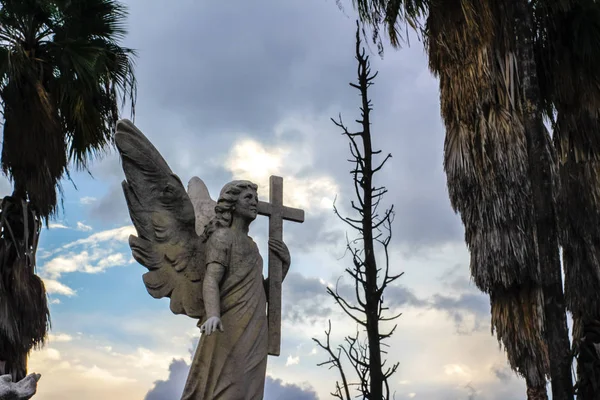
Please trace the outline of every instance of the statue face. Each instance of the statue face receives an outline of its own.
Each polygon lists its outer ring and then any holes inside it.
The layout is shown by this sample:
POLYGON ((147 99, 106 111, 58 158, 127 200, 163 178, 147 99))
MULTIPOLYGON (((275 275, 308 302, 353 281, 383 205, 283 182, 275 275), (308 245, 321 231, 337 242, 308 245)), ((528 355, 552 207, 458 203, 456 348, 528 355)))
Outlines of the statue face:
POLYGON ((258 196, 256 191, 250 188, 248 188, 243 190, 240 194, 235 207, 234 214, 235 214, 247 220, 252 221, 256 218, 257 214, 258 196))

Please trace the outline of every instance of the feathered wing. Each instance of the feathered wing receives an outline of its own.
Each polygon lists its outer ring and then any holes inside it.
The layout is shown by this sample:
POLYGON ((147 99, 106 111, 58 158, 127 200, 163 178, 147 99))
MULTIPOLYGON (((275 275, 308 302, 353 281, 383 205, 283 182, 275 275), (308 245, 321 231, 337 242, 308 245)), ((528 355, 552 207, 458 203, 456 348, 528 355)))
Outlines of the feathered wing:
POLYGON ((195 213, 195 226, 196 232, 200 237, 203 233, 205 227, 208 223, 215 215, 215 210, 216 202, 211 198, 208 190, 204 182, 199 177, 192 177, 188 183, 188 189, 187 191, 193 206, 195 213))
POLYGON ((154 298, 170 297, 170 310, 176 314, 183 314, 202 320, 205 314, 202 296, 202 282, 205 270, 205 246, 195 229, 196 220, 193 205, 179 177, 173 173, 166 162, 157 150, 136 126, 130 120, 120 120, 117 124, 115 139, 126 178, 122 184, 130 216, 138 236, 130 235, 129 242, 134 259, 150 270, 142 276, 148 292, 154 298))

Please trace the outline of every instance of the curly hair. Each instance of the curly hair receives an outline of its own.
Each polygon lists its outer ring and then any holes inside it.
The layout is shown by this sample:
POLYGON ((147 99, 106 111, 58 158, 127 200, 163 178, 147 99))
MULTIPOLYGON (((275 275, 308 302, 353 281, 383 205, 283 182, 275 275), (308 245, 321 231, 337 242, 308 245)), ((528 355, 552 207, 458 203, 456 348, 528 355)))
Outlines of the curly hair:
POLYGON ((219 198, 215 207, 215 217, 212 218, 206 226, 203 235, 205 241, 219 228, 226 227, 230 227, 232 223, 232 219, 233 211, 241 193, 243 190, 250 189, 257 191, 258 187, 256 184, 246 180, 237 180, 228 183, 223 187, 220 193, 219 198))

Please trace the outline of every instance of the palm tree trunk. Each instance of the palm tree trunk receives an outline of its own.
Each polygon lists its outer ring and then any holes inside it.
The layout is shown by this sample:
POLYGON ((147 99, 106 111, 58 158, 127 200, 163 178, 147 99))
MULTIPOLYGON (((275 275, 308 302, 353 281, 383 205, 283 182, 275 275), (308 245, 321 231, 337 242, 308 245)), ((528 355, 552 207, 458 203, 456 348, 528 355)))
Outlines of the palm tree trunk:
MULTIPOLYGON (((596 400, 600 398, 600 351, 596 350, 594 344, 600 343, 600 323, 594 322, 600 320, 600 210, 599 206, 600 194, 600 162, 592 159, 576 161, 571 152, 570 157, 560 165, 561 187, 561 205, 559 215, 563 253, 563 264, 565 271, 565 292, 566 304, 573 316, 573 349, 577 357, 577 399, 582 400, 596 400)), ((564 133, 567 127, 562 125, 559 117, 560 132, 564 133)))
POLYGON ((35 256, 40 232, 41 220, 31 208, 28 201, 7 195, 2 201, 0 209, 0 311, 0 359, 3 363, 3 373, 12 375, 13 381, 19 381, 27 375, 27 358, 30 351, 44 344, 50 323, 46 294, 43 282, 35 273, 35 256))
POLYGON ((532 191, 536 222, 538 252, 540 267, 544 273, 543 289, 545 300, 545 320, 552 386, 553 400, 573 400, 573 386, 571 372, 571 359, 569 342, 559 254, 556 211, 557 177, 555 162, 549 137, 544 125, 540 108, 540 93, 534 56, 532 16, 528 0, 515 0, 518 63, 521 78, 524 106, 523 120, 526 134, 532 191))

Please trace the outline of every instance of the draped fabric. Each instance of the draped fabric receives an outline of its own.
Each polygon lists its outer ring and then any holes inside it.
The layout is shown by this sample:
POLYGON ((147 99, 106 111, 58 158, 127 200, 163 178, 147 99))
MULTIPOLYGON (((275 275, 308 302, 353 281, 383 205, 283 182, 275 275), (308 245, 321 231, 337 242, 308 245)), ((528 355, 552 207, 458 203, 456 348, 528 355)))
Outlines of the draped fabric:
POLYGON ((190 371, 181 400, 263 400, 268 348, 267 344, 268 338, 266 308, 266 295, 264 290, 262 270, 263 260, 254 241, 248 235, 225 228, 221 228, 213 233, 206 244, 206 264, 219 263, 225 267, 225 274, 220 285, 221 316, 224 332, 218 331, 209 335, 202 335, 192 363, 190 371))

